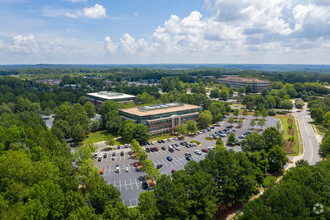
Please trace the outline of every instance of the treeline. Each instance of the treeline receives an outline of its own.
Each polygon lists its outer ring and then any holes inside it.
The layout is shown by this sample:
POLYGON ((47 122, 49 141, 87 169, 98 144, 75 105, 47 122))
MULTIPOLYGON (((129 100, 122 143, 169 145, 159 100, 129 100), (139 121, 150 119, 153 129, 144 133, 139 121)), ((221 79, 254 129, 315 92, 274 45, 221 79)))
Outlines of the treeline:
POLYGON ((326 82, 330 83, 330 75, 316 72, 277 72, 253 70, 216 68, 205 68, 187 69, 181 70, 177 69, 173 70, 165 69, 135 68, 123 68, 119 67, 115 68, 98 69, 86 67, 84 68, 72 68, 69 66, 66 68, 42 68, 6 70, 0 70, 0 75, 19 75, 29 77, 36 77, 42 78, 47 77, 61 78, 65 75, 76 76, 88 75, 98 76, 102 75, 104 77, 114 80, 120 81, 124 80, 135 81, 149 79, 154 79, 159 80, 163 77, 170 76, 178 76, 182 77, 184 75, 188 78, 195 76, 199 77, 204 76, 213 76, 217 78, 230 74, 231 75, 236 74, 245 77, 256 77, 262 79, 267 79, 271 81, 278 81, 284 83, 293 83, 299 82, 303 83, 308 82, 326 82))

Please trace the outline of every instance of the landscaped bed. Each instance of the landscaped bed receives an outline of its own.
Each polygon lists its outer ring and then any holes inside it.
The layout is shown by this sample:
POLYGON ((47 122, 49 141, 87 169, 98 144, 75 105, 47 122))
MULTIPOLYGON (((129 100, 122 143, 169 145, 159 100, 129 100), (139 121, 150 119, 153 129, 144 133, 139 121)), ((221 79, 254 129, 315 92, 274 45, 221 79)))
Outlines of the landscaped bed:
POLYGON ((282 124, 282 133, 285 144, 284 149, 289 156, 297 156, 299 153, 299 141, 297 129, 295 119, 293 116, 289 115, 280 115, 276 116, 275 117, 275 118, 279 118, 281 120, 282 124))

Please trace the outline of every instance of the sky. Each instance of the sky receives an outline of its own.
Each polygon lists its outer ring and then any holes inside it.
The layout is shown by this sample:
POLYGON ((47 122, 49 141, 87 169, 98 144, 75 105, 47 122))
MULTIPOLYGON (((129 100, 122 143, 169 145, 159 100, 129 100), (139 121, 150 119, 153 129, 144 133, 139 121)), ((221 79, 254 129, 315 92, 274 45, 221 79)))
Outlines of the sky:
POLYGON ((159 64, 170 63, 195 64, 313 64, 330 64, 330 0, 48 0, 0 0, 0 64, 159 64))

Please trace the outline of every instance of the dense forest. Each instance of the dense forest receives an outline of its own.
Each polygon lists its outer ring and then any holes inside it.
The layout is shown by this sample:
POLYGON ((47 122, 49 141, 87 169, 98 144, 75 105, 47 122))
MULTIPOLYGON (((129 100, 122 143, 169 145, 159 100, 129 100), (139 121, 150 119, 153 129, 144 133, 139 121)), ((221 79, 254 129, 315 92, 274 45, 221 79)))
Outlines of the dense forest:
POLYGON ((330 81, 330 74, 297 72, 279 73, 260 71, 199 68, 190 70, 168 70, 139 68, 83 69, 51 68, 47 69, 30 69, 0 70, 0 86, 0 219, 161 219, 213 219, 215 213, 238 202, 246 202, 263 186, 265 178, 270 174, 283 172, 283 167, 288 160, 283 149, 284 141, 278 129, 273 127, 267 129, 261 134, 253 134, 242 143, 243 152, 226 151, 221 139, 217 140, 215 150, 208 153, 205 159, 199 162, 191 161, 183 169, 172 174, 159 176, 154 190, 141 193, 138 207, 129 208, 121 202, 119 191, 113 186, 107 184, 91 159, 95 146, 79 144, 90 131, 105 130, 115 137, 120 136, 128 143, 136 141, 142 143, 149 139, 148 129, 140 124, 124 121, 119 116, 117 109, 152 103, 181 102, 199 105, 203 107, 198 126, 202 128, 222 120, 224 115, 234 111, 225 100, 230 99, 238 100, 246 105, 246 110, 253 110, 263 115, 273 115, 294 108, 290 99, 295 99, 295 105, 299 110, 306 101, 316 124, 325 132, 319 154, 324 160, 312 167, 305 161, 299 161, 296 167, 287 171, 282 180, 269 186, 261 197, 245 205, 239 219, 325 219, 329 218, 330 165, 328 160, 330 153, 330 135, 328 131, 330 123, 329 102, 329 88, 325 87, 330 81), (92 121, 96 113, 93 105, 86 101, 86 93, 102 90, 122 92, 137 96, 137 103, 126 105, 105 101, 99 109, 100 120, 92 121), (218 84, 216 78, 227 74, 236 74, 243 76, 271 80, 271 88, 258 94, 248 87, 236 89, 218 84), (61 79, 61 84, 49 86, 37 79, 61 79), (47 128, 42 116, 54 115, 54 122, 52 128, 47 128), (129 82, 143 80, 158 82, 152 85, 130 85, 129 82), (73 152, 66 141, 71 138, 78 144, 73 152), (105 84, 105 79, 113 81, 111 86, 105 84))

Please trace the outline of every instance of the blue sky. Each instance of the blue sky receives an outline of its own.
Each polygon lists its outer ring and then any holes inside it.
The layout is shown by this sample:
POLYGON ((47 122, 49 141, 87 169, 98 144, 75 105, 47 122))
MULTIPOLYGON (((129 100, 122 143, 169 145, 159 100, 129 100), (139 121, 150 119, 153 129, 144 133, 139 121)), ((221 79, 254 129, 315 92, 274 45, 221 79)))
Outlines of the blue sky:
POLYGON ((193 63, 229 63, 330 64, 330 0, 269 0, 265 1, 251 0, 99 0, 0 0, 0 64, 30 64, 43 63, 84 64, 193 63))

